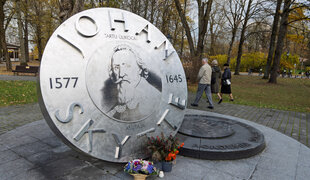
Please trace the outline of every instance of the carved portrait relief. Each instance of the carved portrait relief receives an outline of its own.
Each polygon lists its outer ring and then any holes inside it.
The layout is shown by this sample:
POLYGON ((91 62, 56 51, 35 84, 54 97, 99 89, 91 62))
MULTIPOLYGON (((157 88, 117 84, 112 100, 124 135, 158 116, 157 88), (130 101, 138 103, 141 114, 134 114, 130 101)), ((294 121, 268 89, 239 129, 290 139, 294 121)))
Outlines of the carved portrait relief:
POLYGON ((94 63, 90 62, 89 67, 90 76, 98 73, 103 79, 103 83, 89 83, 90 89, 89 87, 90 94, 94 102, 100 110, 108 116, 116 120, 128 122, 140 121, 152 114, 161 97, 162 86, 161 79, 149 66, 151 59, 147 59, 148 56, 141 57, 137 50, 138 48, 128 43, 122 43, 111 48, 108 55, 99 48, 91 59, 94 63), (98 97, 97 93, 91 93, 101 90, 100 97, 98 97), (102 68, 96 64, 102 64, 102 68))

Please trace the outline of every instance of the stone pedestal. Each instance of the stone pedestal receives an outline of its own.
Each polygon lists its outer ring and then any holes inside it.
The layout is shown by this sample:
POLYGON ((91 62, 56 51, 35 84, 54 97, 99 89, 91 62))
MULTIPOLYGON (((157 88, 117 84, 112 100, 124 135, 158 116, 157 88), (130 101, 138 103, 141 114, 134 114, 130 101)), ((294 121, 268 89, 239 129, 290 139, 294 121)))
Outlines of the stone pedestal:
POLYGON ((224 160, 246 158, 255 155, 260 152, 265 148, 265 142, 263 134, 258 130, 246 124, 239 122, 231 120, 228 118, 217 117, 215 116, 204 115, 186 114, 181 127, 178 132, 177 137, 185 144, 181 150, 180 149, 180 154, 186 156, 202 159, 220 160, 224 160))

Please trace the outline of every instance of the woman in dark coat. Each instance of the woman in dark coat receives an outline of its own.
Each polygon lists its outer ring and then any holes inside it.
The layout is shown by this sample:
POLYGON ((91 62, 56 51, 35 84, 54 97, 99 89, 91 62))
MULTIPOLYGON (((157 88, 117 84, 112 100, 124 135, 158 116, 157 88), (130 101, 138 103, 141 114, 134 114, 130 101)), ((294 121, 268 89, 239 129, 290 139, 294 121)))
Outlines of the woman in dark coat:
POLYGON ((231 73, 229 68, 229 64, 225 63, 224 66, 224 73, 222 74, 221 83, 222 86, 221 87, 220 99, 218 103, 219 105, 222 101, 222 94, 229 94, 230 100, 231 101, 235 100, 233 98, 233 96, 231 90, 231 73))
POLYGON ((219 97, 220 100, 221 98, 219 91, 221 75, 221 70, 219 66, 218 67, 218 62, 217 60, 213 60, 211 64, 212 71, 211 82, 211 92, 215 94, 219 97))

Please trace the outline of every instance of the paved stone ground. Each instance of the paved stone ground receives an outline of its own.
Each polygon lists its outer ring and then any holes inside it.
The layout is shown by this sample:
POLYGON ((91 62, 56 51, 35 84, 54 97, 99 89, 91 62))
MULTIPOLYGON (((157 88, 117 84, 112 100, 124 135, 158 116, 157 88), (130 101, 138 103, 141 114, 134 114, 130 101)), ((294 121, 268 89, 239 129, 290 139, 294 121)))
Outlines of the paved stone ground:
POLYGON ((43 116, 40 110, 38 103, 34 103, 36 104, 18 105, 14 106, 2 107, 0 109, 0 134, 2 134, 6 132, 14 129, 17 127, 27 124, 31 122, 36 121, 43 119, 43 116))
MULTIPOLYGON (((190 103, 194 101, 195 97, 195 93, 188 93, 188 108, 196 109, 214 112, 221 114, 228 115, 255 122, 274 129, 280 132, 297 140, 306 146, 310 147, 310 139, 309 141, 310 135, 309 131, 310 129, 310 113, 304 113, 289 111, 276 110, 274 109, 260 108, 249 106, 233 104, 224 102, 219 105, 217 103, 217 98, 214 102, 215 108, 211 110, 207 108, 208 104, 206 102, 206 98, 202 98, 199 103, 199 107, 191 107, 190 103)), ((239 101, 236 98, 235 101, 239 101)))
MULTIPOLYGON (((131 176, 123 172, 123 168, 124 164, 118 163, 111 163, 91 158, 78 153, 72 150, 62 143, 51 131, 43 119, 17 128, 4 134, 0 135, 0 180, 42 180, 48 179, 59 180, 86 179, 122 180, 133 179, 131 176)), ((250 158, 230 161, 218 161, 202 160, 180 156, 179 155, 171 173, 165 173, 165 179, 172 180, 189 180, 193 179, 208 180, 278 180, 304 180, 309 179, 310 173, 310 149, 293 139, 267 127, 248 121, 233 117, 232 120, 240 121, 248 124, 258 129, 265 135, 266 147, 263 152, 250 158)), ((187 113, 192 114, 208 114, 213 116, 215 113, 203 111, 188 110, 187 113)), ((158 177, 152 176, 148 180, 160 179, 158 177)), ((228 116, 216 114, 218 116, 224 118, 228 116)))
MULTIPOLYGON (((205 98, 202 98, 199 103, 199 107, 195 108, 188 106, 190 108, 209 111, 214 112, 221 114, 233 116, 255 122, 274 129, 282 133, 292 137, 310 148, 310 139, 309 141, 310 133, 309 134, 310 127, 310 113, 302 113, 290 111, 285 111, 270 109, 247 106, 227 103, 222 103, 219 105, 215 103, 215 109, 211 110, 207 108, 208 105, 205 98)), ((0 108, 0 134, 4 133, 22 125, 35 121, 43 119, 43 117, 38 104, 31 104, 14 106, 4 107, 0 108)), ((189 105, 191 101, 192 102, 195 97, 195 93, 189 93, 188 99, 189 105)))
MULTIPOLYGON (((215 104, 215 109, 210 111, 207 107, 206 99, 202 98, 197 109, 209 111, 205 112, 197 111, 197 113, 210 113, 214 112, 222 114, 222 116, 229 115, 241 118, 236 120, 245 122, 257 128, 263 132, 265 136, 267 146, 262 154, 246 159, 231 161, 214 161, 200 160, 179 156, 177 164, 173 168, 173 172, 165 174, 166 179, 267 179, 307 179, 310 175, 310 150, 306 147, 290 138, 284 135, 290 136, 309 147, 309 129, 310 113, 303 113, 260 108, 239 105, 227 103, 223 103, 219 105, 215 104), (265 127, 268 126, 282 133, 279 133, 265 127), (241 120, 248 119, 249 121, 241 120)), ((30 104, 26 105, 4 107, 0 108, 0 180, 5 179, 132 179, 129 175, 125 174, 122 169, 124 164, 118 164, 106 162, 90 158, 73 151, 61 142, 51 131, 43 120, 38 104, 30 104)), ((21 80, 28 80, 28 78, 35 80, 35 77, 31 77, 15 76, 21 80)), ((195 93, 189 93, 189 105, 195 96, 195 93)), ((154 176, 147 179, 157 179, 154 176)))
POLYGON ((37 79, 37 77, 33 76, 21 76, 15 75, 17 76, 5 75, 0 75, 0 80, 15 80, 30 81, 36 81, 37 79))

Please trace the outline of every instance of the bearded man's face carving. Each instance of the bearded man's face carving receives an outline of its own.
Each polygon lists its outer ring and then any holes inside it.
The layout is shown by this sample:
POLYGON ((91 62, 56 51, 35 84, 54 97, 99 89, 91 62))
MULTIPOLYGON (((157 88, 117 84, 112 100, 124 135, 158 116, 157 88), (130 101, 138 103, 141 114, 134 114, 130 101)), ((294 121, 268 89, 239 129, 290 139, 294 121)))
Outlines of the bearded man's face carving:
POLYGON ((131 51, 127 50, 122 50, 115 52, 112 57, 111 68, 112 72, 111 77, 112 81, 117 84, 118 94, 118 99, 119 103, 124 104, 125 104, 133 100, 134 96, 134 89, 137 85, 139 82, 141 78, 141 71, 142 71, 138 65, 136 60, 136 56, 131 51))

